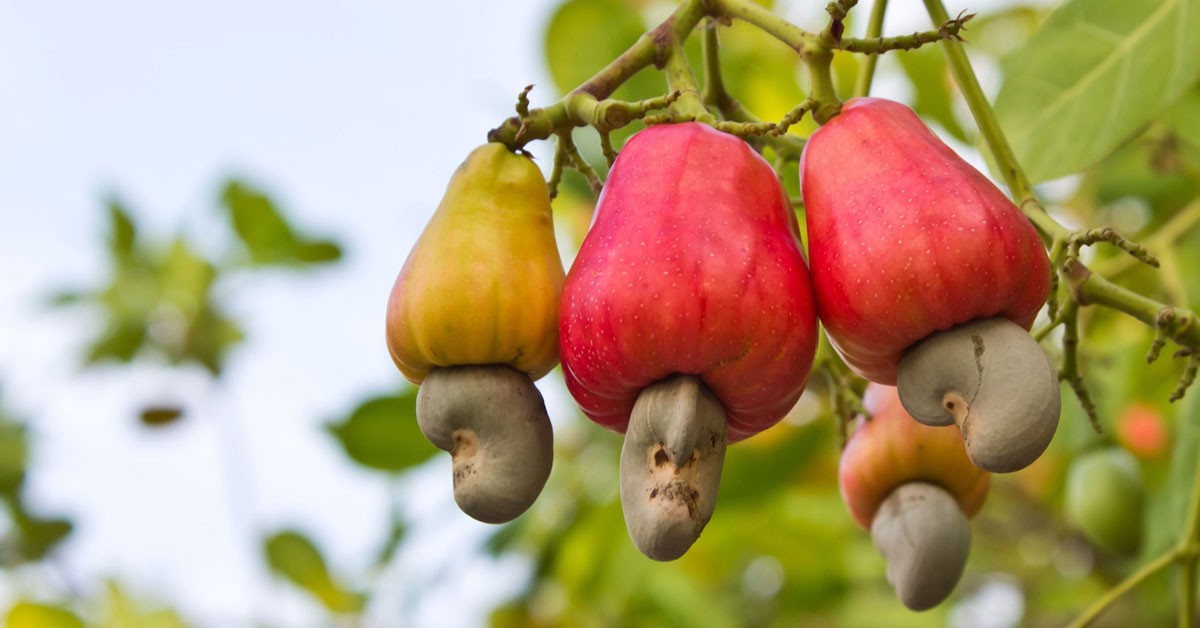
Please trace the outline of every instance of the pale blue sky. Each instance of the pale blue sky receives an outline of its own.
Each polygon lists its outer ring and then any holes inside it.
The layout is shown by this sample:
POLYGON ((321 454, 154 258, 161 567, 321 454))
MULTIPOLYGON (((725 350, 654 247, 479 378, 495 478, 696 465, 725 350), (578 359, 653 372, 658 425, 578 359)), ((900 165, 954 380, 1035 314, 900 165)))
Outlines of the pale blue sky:
MULTIPOLYGON (((550 1, 517 3, 279 2, 4 2, 0 2, 0 264, 0 373, 5 404, 31 420, 37 436, 30 492, 43 511, 75 517, 79 529, 62 553, 68 572, 86 584, 114 574, 145 592, 179 604, 188 616, 212 626, 246 622, 252 616, 298 626, 314 621, 306 599, 266 579, 250 541, 231 512, 222 421, 235 423, 249 477, 236 488, 254 504, 249 515, 261 528, 295 523, 312 534, 344 573, 360 573, 385 533, 389 495, 383 480, 348 463, 319 425, 348 411, 364 395, 387 390, 400 381, 382 343, 383 309, 392 280, 457 164, 511 108, 516 94, 527 82, 544 83, 539 37, 550 1), (301 225, 340 237, 351 255, 337 268, 302 277, 278 274, 229 285, 231 307, 247 321, 250 342, 230 360, 227 380, 215 394, 202 374, 161 375, 155 368, 77 370, 79 352, 97 321, 85 314, 45 311, 38 303, 52 288, 93 283, 104 278, 102 195, 118 191, 149 230, 162 237, 181 226, 212 246, 216 184, 227 174, 240 173, 270 189, 301 225), (176 428, 148 435, 132 420, 139 403, 163 397, 179 396, 197 411, 176 428)), ((483 526, 453 514, 447 493, 407 500, 418 518, 439 529, 387 584, 394 599, 446 555, 452 538, 478 538, 483 526)), ((487 602, 447 604, 435 595, 418 612, 427 619, 487 602)), ((428 484, 449 484, 449 471, 439 466, 428 473, 428 484)), ((32 583, 55 579, 36 572, 21 575, 32 583)))

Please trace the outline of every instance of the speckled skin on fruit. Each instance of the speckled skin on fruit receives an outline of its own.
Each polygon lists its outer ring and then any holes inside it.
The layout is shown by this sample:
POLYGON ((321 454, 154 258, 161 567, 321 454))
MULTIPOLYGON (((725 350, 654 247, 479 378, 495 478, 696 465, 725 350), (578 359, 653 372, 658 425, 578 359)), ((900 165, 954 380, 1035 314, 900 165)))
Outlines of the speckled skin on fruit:
POLYGON ((566 279, 560 311, 560 347, 567 386, 588 417, 606 427, 623 433, 640 390, 675 373, 696 374, 720 399, 727 416, 727 435, 730 442, 745 438, 778 422, 799 398, 810 372, 817 339, 814 300, 794 212, 771 167, 742 140, 695 122, 650 127, 628 140, 613 167, 597 207, 594 222, 566 279))
POLYGON ((928 335, 974 319, 1003 315, 1028 330, 1047 296, 1050 274, 1048 257, 1034 228, 1002 191, 937 138, 907 106, 875 97, 848 100, 841 113, 810 136, 799 164, 803 198, 805 202, 813 279, 820 317, 835 348, 855 372, 872 381, 895 385, 897 365, 905 349, 928 335))
POLYGON ((555 240, 548 189, 539 168, 527 157, 513 153, 500 143, 490 143, 473 150, 452 177, 442 201, 408 257, 392 289, 387 309, 387 342, 391 356, 406 378, 419 385, 434 367, 494 364, 511 366, 537 380, 557 364, 557 313, 564 273, 555 240))
POLYGON ((856 522, 865 529, 869 529, 879 507, 891 492, 903 484, 918 481, 936 485, 947 491, 955 500, 968 518, 974 516, 981 508, 986 498, 990 482, 990 474, 972 464, 968 457, 959 430, 953 426, 931 427, 915 421, 905 412, 894 387, 870 384, 864 397, 864 405, 871 418, 862 417, 842 454, 839 466, 839 483, 843 499, 856 522))

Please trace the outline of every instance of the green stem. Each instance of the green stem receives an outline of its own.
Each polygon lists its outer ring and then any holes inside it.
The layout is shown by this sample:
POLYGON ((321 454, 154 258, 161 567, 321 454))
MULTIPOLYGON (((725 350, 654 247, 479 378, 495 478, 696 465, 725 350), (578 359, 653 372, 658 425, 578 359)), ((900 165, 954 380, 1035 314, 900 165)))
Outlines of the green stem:
POLYGON ((643 68, 663 63, 677 32, 690 33, 705 15, 705 8, 702 0, 686 0, 660 25, 644 34, 628 49, 596 74, 557 102, 545 108, 530 110, 528 116, 516 116, 509 118, 488 134, 488 141, 504 143, 514 150, 532 141, 546 139, 563 130, 589 124, 589 107, 594 108, 610 96, 618 87, 643 68))
POLYGON ((807 43, 819 41, 818 35, 794 25, 752 0, 708 0, 708 5, 712 14, 745 21, 755 26, 800 52, 807 43))
POLYGON ((936 30, 917 32, 909 35, 889 37, 881 37, 877 34, 862 39, 854 38, 846 38, 841 41, 838 47, 842 50, 870 55, 877 55, 896 50, 911 50, 919 48, 927 44, 943 40, 955 40, 966 22, 973 18, 975 14, 970 14, 946 21, 936 30))
POLYGON ((809 45, 802 54, 802 59, 808 71, 811 83, 809 95, 806 100, 811 102, 810 111, 816 121, 820 124, 826 123, 840 112, 841 103, 836 94, 836 90, 833 83, 831 69, 833 57, 833 51, 824 45, 809 45))
POLYGON ((841 103, 836 94, 832 79, 831 68, 833 53, 839 42, 828 30, 818 35, 795 26, 764 7, 750 0, 708 0, 709 7, 714 14, 746 21, 793 48, 801 57, 809 73, 812 85, 808 98, 813 104, 811 111, 815 119, 820 123, 826 122, 840 111, 841 103))
POLYGON ((1193 481, 1191 499, 1184 529, 1184 534, 1175 550, 1181 558, 1180 571, 1179 626, 1193 626, 1196 613, 1197 562, 1200 539, 1200 460, 1196 465, 1196 471, 1193 481))
MULTIPOLYGON (((1151 250, 1165 250, 1169 248, 1180 238, 1190 232, 1195 225, 1200 222, 1200 201, 1193 201, 1177 212, 1151 235, 1143 241, 1146 249, 1151 250)), ((1140 260, 1130 256, 1123 256, 1095 266, 1098 271, 1110 276, 1120 274, 1137 265, 1140 260)))
MULTIPOLYGON (((1081 305, 1102 305, 1125 313, 1153 328, 1158 327, 1161 314, 1168 308, 1175 311, 1177 317, 1195 316, 1190 310, 1178 310, 1113 283, 1099 274, 1094 273, 1077 261, 1073 260, 1067 264, 1065 271, 1074 300, 1081 305)), ((1189 324, 1181 326, 1168 336, 1180 346, 1195 349, 1200 346, 1200 325, 1189 324)))
MULTIPOLYGON (((1032 187, 1020 166, 976 77, 961 42, 948 38, 943 45, 952 71, 990 152, 999 166, 1004 180, 1023 211, 1047 241, 1066 237, 1070 231, 1060 225, 1047 214, 1035 197, 1032 187)), ((943 24, 950 20, 942 0, 924 0, 927 10, 935 24, 943 24)))
POLYGON ((714 20, 709 22, 704 29, 703 37, 701 41, 704 64, 704 88, 702 94, 702 99, 704 103, 720 110, 724 109, 724 105, 730 98, 724 84, 721 69, 717 31, 717 25, 714 20))
POLYGON ((710 124, 716 122, 703 103, 696 78, 688 60, 681 40, 673 43, 670 48, 665 66, 665 74, 669 90, 678 93, 678 97, 670 107, 670 111, 676 119, 702 121, 710 124))
POLYGON ((1162 570, 1174 562, 1178 555, 1177 550, 1172 550, 1163 554, 1151 562, 1145 565, 1129 577, 1108 591, 1105 595, 1090 606, 1070 624, 1068 628, 1083 628, 1090 625, 1094 621, 1110 606, 1123 596, 1145 580, 1162 570))
POLYGON ((1194 554, 1180 560, 1178 619, 1178 627, 1183 628, 1191 628, 1195 627, 1196 605, 1197 558, 1194 554))
MULTIPOLYGON (((869 55, 862 60, 853 96, 862 97, 869 95, 878 56, 869 55)), ((875 0, 869 19, 865 38, 880 38, 887 6, 887 0, 875 0)))

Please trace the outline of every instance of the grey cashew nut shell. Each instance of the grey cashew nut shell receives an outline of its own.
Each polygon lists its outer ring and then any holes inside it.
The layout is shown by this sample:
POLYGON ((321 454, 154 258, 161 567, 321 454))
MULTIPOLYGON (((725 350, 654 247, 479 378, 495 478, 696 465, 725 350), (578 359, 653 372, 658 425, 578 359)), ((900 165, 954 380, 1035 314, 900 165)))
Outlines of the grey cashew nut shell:
POLYGON ((903 407, 916 419, 928 425, 959 425, 969 457, 976 466, 992 472, 1012 472, 1028 466, 1046 449, 1056 430, 1060 412, 1060 394, 1057 372, 1036 340, 1025 329, 1005 318, 1000 317, 972 321, 928 336, 906 352, 899 365, 897 386, 903 407))
POLYGON ((887 562, 887 578, 902 603, 911 610, 926 610, 939 604, 952 593, 963 573, 970 548, 970 529, 965 515, 950 494, 939 486, 923 482, 908 482, 893 490, 884 501, 872 521, 871 534, 873 542, 887 562))
POLYGON ((714 511, 726 447, 726 414, 720 401, 695 375, 676 375, 648 386, 639 395, 631 414, 622 449, 620 469, 620 488, 622 508, 630 537, 641 552, 652 559, 666 561, 681 557, 698 538, 714 511))
POLYGON ((416 407, 418 423, 427 440, 452 455, 455 500, 464 513, 484 523, 502 523, 512 520, 530 507, 542 490, 550 472, 553 459, 552 427, 541 395, 528 375, 504 365, 436 367, 423 381, 418 392, 416 407))

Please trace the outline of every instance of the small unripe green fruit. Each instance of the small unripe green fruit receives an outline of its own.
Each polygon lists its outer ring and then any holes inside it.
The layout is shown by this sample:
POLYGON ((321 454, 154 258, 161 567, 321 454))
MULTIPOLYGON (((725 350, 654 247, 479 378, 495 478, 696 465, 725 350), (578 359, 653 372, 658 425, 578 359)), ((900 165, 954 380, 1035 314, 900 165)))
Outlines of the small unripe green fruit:
POLYGON ((1105 550, 1118 554, 1129 555, 1136 552, 1140 544, 1142 533, 1142 514, 1144 499, 1144 485, 1140 469, 1135 458, 1125 450, 1115 446, 1087 453, 1078 458, 1068 470, 1065 500, 1065 510, 1068 521, 1081 530, 1088 539, 1105 550))

